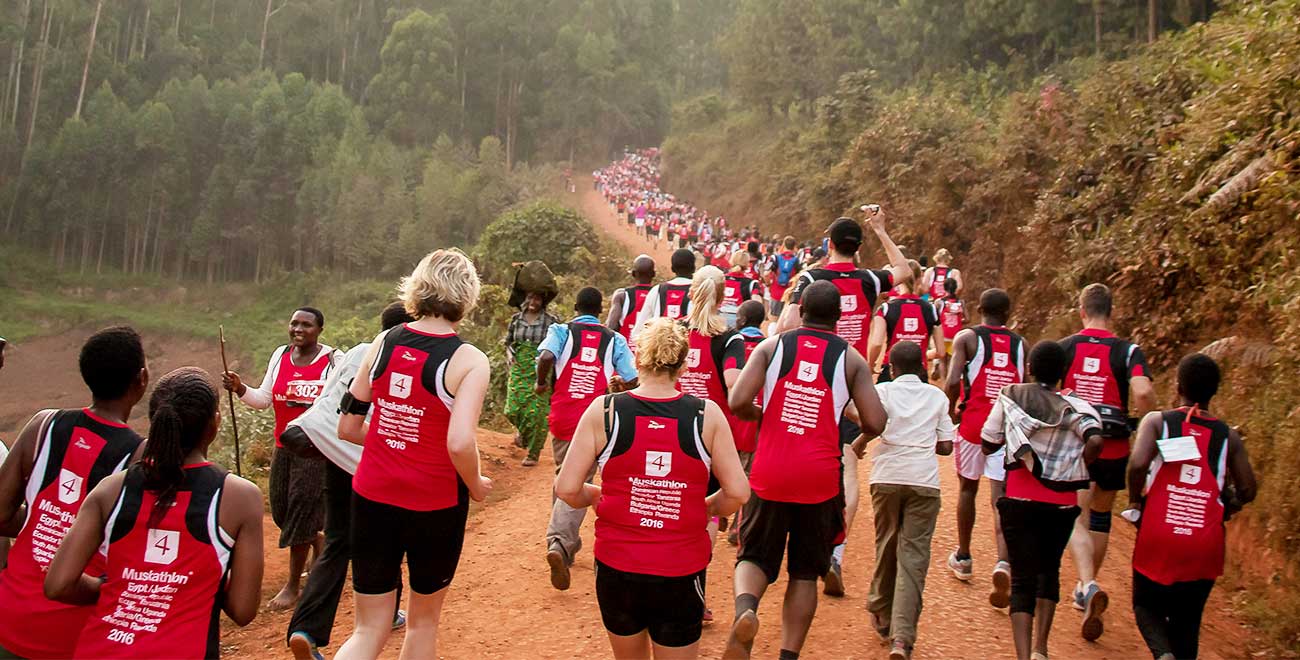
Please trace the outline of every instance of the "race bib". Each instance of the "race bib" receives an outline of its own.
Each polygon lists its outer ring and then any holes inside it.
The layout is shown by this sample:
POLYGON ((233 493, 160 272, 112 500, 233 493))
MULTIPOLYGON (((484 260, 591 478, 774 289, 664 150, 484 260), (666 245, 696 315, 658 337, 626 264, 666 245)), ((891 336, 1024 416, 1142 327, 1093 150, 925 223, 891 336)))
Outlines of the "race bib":
POLYGON ((841 303, 841 311, 845 313, 850 313, 856 311, 858 299, 856 295, 841 295, 840 299, 841 303))
POLYGON ((903 321, 903 327, 906 332, 916 332, 919 327, 919 319, 913 318, 905 318, 903 321))
POLYGON ((319 396, 323 389, 324 381, 320 380, 291 380, 287 383, 286 392, 286 401, 291 404, 295 404, 305 406, 310 406, 319 396))
POLYGON ((798 368, 797 375, 798 380, 805 382, 813 382, 817 378, 819 371, 819 366, 816 362, 800 361, 798 368))

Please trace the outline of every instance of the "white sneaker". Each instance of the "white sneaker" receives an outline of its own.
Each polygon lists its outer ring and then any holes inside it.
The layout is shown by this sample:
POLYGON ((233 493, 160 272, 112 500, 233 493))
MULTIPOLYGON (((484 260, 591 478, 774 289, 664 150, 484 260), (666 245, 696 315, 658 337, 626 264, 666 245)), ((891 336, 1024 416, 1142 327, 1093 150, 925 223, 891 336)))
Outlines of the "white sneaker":
POLYGON ((992 573, 993 590, 989 597, 990 604, 995 608, 1000 609, 1007 608, 1010 603, 1011 581, 1011 568, 1008 562, 999 560, 992 573))
POLYGON ((947 564, 956 579, 967 582, 971 581, 973 574, 973 558, 969 557, 965 559, 958 559, 956 549, 948 557, 947 564))

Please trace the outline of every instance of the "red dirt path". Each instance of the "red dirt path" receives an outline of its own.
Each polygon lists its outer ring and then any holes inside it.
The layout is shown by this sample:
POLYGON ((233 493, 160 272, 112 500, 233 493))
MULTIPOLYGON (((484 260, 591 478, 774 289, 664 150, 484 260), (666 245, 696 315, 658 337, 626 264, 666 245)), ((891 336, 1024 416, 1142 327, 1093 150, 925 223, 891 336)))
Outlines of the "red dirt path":
MULTIPOLYGON (((554 466, 547 451, 537 468, 520 467, 521 451, 512 447, 509 436, 483 431, 479 435, 487 474, 497 481, 491 500, 471 509, 462 560, 443 615, 440 656, 447 658, 546 658, 609 657, 595 599, 590 515, 583 529, 584 547, 574 568, 572 589, 559 593, 549 586, 544 541, 554 466)), ((1007 657, 1013 655, 1007 614, 986 605, 993 552, 986 493, 982 493, 975 535, 975 582, 969 585, 953 580, 943 563, 955 542, 955 475, 950 458, 940 458, 944 504, 934 542, 915 657, 919 659, 1007 657)), ((886 658, 887 652, 871 630, 863 607, 872 571, 871 509, 866 486, 870 460, 859 464, 864 497, 845 557, 846 598, 822 598, 803 658, 886 658)), ((29 342, 13 353, 0 381, 0 430, 7 439, 37 404, 77 405, 82 389, 75 368, 77 337, 65 336, 29 342)), ((1067 604, 1059 606, 1050 649, 1055 658, 1148 658, 1132 621, 1127 563, 1134 537, 1129 527, 1118 524, 1103 582, 1111 593, 1112 609, 1106 618, 1107 634, 1097 643, 1085 643, 1078 635, 1080 616, 1067 604)), ((222 645, 228 658, 289 658, 282 643, 289 614, 262 611, 252 625, 239 630, 225 620, 222 645)), ((705 629, 701 657, 719 656, 731 614, 733 548, 719 540, 708 580, 708 600, 720 623, 705 629)), ((1232 614, 1227 596, 1221 588, 1211 597, 1202 637, 1203 659, 1244 657, 1249 633, 1232 614)), ((180 363, 197 363, 215 372, 206 347, 187 340, 163 340, 152 342, 155 374, 180 363)), ((590 219, 636 254, 649 247, 616 219, 588 186, 580 195, 581 206, 590 219)), ((775 657, 779 647, 779 615, 784 579, 772 588, 760 611, 762 625, 755 647, 755 658, 775 657)), ((269 599, 284 581, 287 554, 274 548, 276 532, 268 517, 266 524, 267 563, 263 599, 269 599)), ((334 651, 353 628, 351 591, 344 594, 334 632, 334 651)), ((1068 591, 1075 571, 1067 554, 1062 573, 1063 589, 1068 591)), ((390 639, 383 658, 397 658, 401 634, 390 639)), ((668 249, 651 253, 666 266, 668 249)))

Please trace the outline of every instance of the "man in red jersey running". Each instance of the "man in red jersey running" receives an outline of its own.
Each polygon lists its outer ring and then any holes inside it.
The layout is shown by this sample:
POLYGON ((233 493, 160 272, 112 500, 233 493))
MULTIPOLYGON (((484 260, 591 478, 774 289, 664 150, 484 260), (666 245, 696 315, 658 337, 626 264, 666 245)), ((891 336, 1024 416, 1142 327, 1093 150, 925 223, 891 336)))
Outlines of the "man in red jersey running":
POLYGON ((748 658, 757 632, 759 601, 769 585, 776 581, 788 546, 788 584, 783 603, 781 659, 796 659, 807 637, 817 605, 817 580, 830 570, 832 547, 843 529, 842 452, 838 425, 851 399, 859 411, 863 434, 878 436, 887 419, 871 381, 871 371, 864 358, 834 331, 840 316, 841 291, 831 282, 818 281, 806 287, 801 298, 802 327, 763 341, 755 350, 728 398, 734 413, 742 419, 760 420, 758 445, 751 471, 752 496, 743 511, 735 577, 735 617, 723 658, 748 658), (762 391, 761 411, 753 400, 762 391))
POLYGON ((1124 513, 1139 526, 1133 554, 1133 607, 1138 628, 1154 657, 1160 660, 1197 657, 1202 612, 1216 579, 1222 575, 1225 553, 1225 520, 1256 496, 1256 481, 1243 440, 1237 432, 1208 412, 1221 380, 1218 365, 1203 353, 1185 356, 1178 366, 1179 409, 1147 414, 1139 426, 1127 473, 1129 497, 1133 510, 1124 513), (1166 455, 1165 446, 1194 450, 1179 456, 1166 455))
POLYGON ((1024 382, 1025 351, 1023 338, 1006 328, 1011 312, 1011 299, 1005 291, 994 288, 982 292, 979 303, 981 325, 962 330, 954 337, 952 362, 945 386, 954 420, 958 425, 958 436, 954 453, 960 488, 957 509, 958 547, 948 556, 947 565, 957 579, 969 582, 974 574, 971 541, 976 512, 976 501, 981 477, 988 477, 990 485, 995 539, 998 555, 992 576, 993 588, 989 601, 996 608, 1006 607, 1010 604, 1011 577, 1006 543, 1002 531, 996 502, 1005 495, 1006 477, 1004 449, 987 456, 982 450, 981 431, 1003 387, 1024 382))
MULTIPOLYGON (((856 268, 855 257, 864 240, 863 228, 857 221, 843 216, 835 220, 828 229, 831 252, 827 265, 802 272, 794 285, 789 304, 781 316, 777 331, 791 330, 798 326, 802 297, 808 286, 819 281, 829 281, 839 292, 841 313, 834 331, 862 356, 866 356, 871 315, 879 295, 897 283, 910 281, 913 276, 905 257, 887 233, 884 212, 875 210, 869 221, 892 264, 889 269, 869 270, 856 268)), ((825 593, 834 596, 844 596, 842 568, 846 536, 852 526, 860 498, 857 465, 859 458, 850 445, 862 434, 855 419, 857 411, 851 405, 840 423, 840 433, 845 503, 844 538, 838 539, 833 549, 830 569, 825 576, 825 593)))
POLYGON ((635 281, 634 285, 615 291, 611 298, 611 306, 606 321, 606 326, 624 337, 630 344, 634 325, 649 293, 653 287, 652 282, 655 275, 655 262, 650 256, 643 254, 635 258, 629 273, 635 281))
MULTIPOLYGON (((15 536, 7 568, 0 573, 0 657, 65 658, 74 656, 77 635, 94 611, 93 604, 76 606, 46 599, 43 585, 50 562, 71 528, 89 492, 103 479, 125 469, 140 449, 143 439, 126 425, 129 416, 148 388, 149 376, 140 336, 128 327, 116 327, 99 331, 85 342, 79 356, 79 369, 92 397, 87 408, 39 411, 20 433, 0 473, 0 536, 15 536)), ((99 576, 106 570, 102 556, 96 555, 86 573, 99 576)))
POLYGON ((1107 551, 1115 493, 1125 487, 1132 420, 1154 409, 1156 401, 1144 354, 1137 345, 1117 337, 1111 331, 1113 300, 1109 288, 1098 282, 1085 287, 1080 296, 1080 315, 1083 325, 1082 331, 1060 342, 1067 352, 1067 369, 1063 386, 1096 408, 1102 418, 1103 447, 1100 456, 1088 467, 1092 482, 1089 490, 1080 493, 1079 504, 1082 511, 1076 522, 1069 544, 1080 577, 1073 594, 1073 605, 1084 613, 1081 635, 1091 642, 1104 632, 1103 614, 1108 605, 1108 596, 1096 581, 1107 551))
MULTIPOLYGON (((576 317, 568 323, 553 323, 539 348, 537 376, 538 393, 551 389, 551 407, 548 423, 553 438, 552 445, 557 472, 562 466, 582 415, 593 401, 610 391, 617 392, 636 385, 637 375, 631 350, 624 338, 599 322, 598 317, 602 310, 602 295, 598 289, 587 287, 578 292, 575 305, 576 317)), ((587 509, 575 509, 561 500, 553 499, 553 507, 547 531, 547 558, 552 585, 558 590, 567 590, 570 585, 569 568, 582 544, 578 533, 587 509)))

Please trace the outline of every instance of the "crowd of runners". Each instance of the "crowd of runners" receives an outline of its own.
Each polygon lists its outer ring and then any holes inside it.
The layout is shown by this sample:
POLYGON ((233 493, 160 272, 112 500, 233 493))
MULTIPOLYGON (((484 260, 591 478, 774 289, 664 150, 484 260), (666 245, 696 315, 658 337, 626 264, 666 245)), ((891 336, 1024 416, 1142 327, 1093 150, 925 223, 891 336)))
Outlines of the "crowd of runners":
MULTIPOLYGON (((1110 290, 1094 283, 1078 294, 1079 333, 1031 345, 1012 330, 1012 297, 1000 288, 982 290, 968 315, 963 280, 943 249, 928 270, 893 243, 878 205, 833 221, 817 243, 763 240, 755 228, 736 228, 658 190, 658 152, 645 149, 595 173, 595 186, 633 229, 674 245, 666 281, 649 255, 632 260, 629 285, 611 293, 583 287, 567 322, 545 312, 555 291, 520 290, 506 341, 511 358, 511 414, 531 466, 549 437, 557 471, 544 560, 554 589, 567 590, 588 508, 594 513, 597 613, 617 658, 693 658, 710 611, 704 578, 721 532, 737 549, 734 576, 725 658, 748 658, 760 624, 780 626, 780 658, 800 656, 822 594, 843 597, 845 569, 874 572, 864 615, 897 660, 912 654, 940 505, 940 456, 951 455, 960 482, 955 520, 958 542, 945 561, 954 579, 971 581, 978 561, 992 574, 988 605, 1009 611, 1014 651, 1021 660, 1046 658, 1066 550, 1079 568, 1069 598, 1081 616, 1072 626, 1088 641, 1101 637, 1110 603, 1106 585, 1132 580, 1132 615, 1154 658, 1195 658, 1204 605, 1224 563, 1224 521, 1255 495, 1255 481, 1241 437, 1209 412, 1221 375, 1209 356, 1188 354, 1177 368, 1178 407, 1160 410, 1142 349, 1112 333, 1110 290), (843 558, 860 500, 858 466, 868 452, 875 555, 871 566, 845 567, 843 558), (1139 528, 1129 569, 1102 571, 1118 491, 1128 491, 1123 519, 1139 528), (971 541, 981 484, 989 490, 996 554, 974 558, 971 541), (783 567, 788 578, 779 615, 758 613, 783 567), (870 232, 889 261, 876 270, 856 263, 870 232)), ((86 408, 38 411, 14 440, 0 472, 0 535, 15 538, 0 578, 0 657, 217 657, 221 614, 244 626, 258 611, 262 576, 262 496, 256 486, 207 460, 221 422, 220 387, 276 415, 269 503, 291 559, 289 580, 270 605, 295 608, 284 641, 297 659, 323 658, 349 569, 356 602, 354 631, 333 657, 376 658, 395 629, 405 628, 402 658, 436 658, 440 614, 459 562, 470 500, 483 501, 493 487, 480 462, 475 432, 491 377, 488 357, 456 332, 479 298, 480 280, 471 259, 451 248, 424 257, 402 281, 374 340, 342 353, 318 342, 326 317, 311 307, 291 311, 288 343, 273 354, 258 389, 231 371, 215 377, 194 367, 171 371, 152 384, 140 336, 126 326, 101 330, 83 345, 78 362, 89 393, 86 408), (148 392, 148 441, 125 424, 148 392)))

